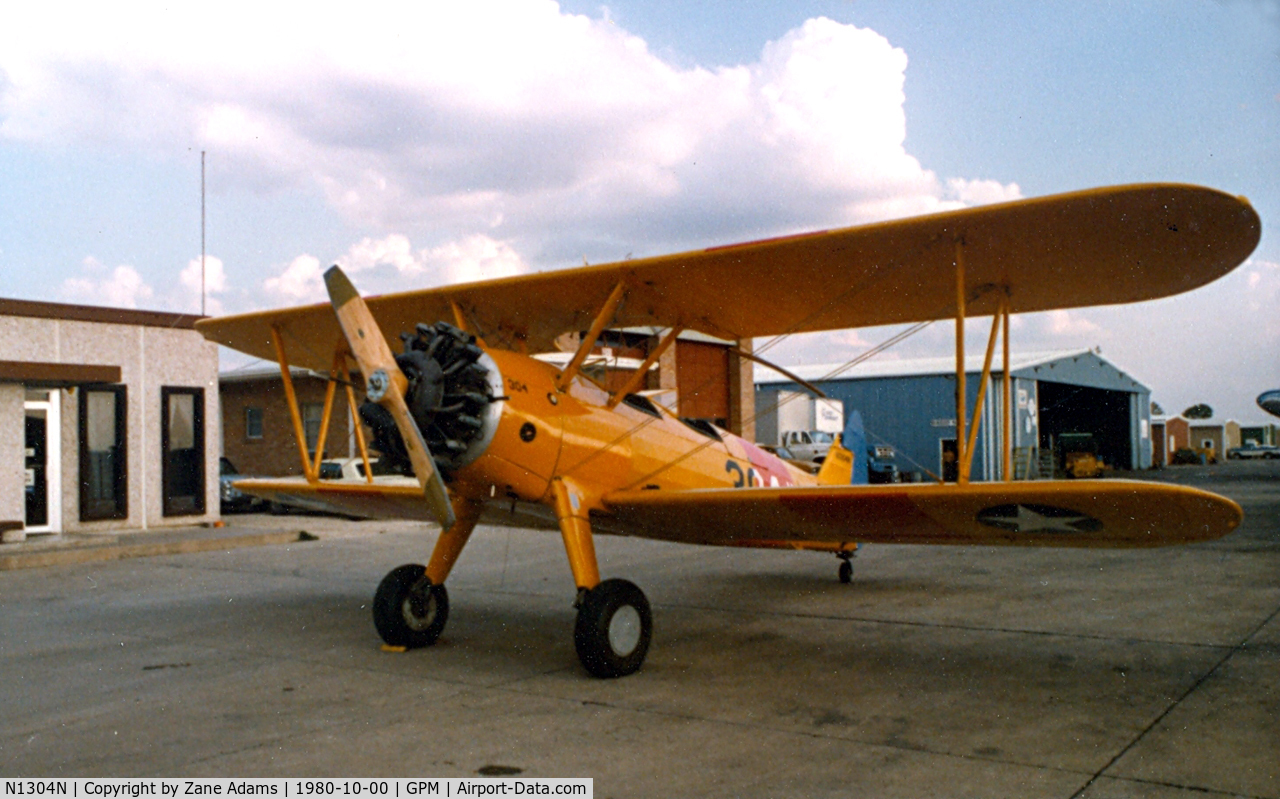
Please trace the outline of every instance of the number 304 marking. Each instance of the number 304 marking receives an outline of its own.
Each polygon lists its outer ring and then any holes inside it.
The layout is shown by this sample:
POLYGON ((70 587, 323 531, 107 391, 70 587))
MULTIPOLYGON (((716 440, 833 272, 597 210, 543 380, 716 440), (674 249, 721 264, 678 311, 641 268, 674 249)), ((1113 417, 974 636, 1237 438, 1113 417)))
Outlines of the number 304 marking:
POLYGON ((732 474, 734 482, 732 486, 736 488, 749 487, 753 487, 757 485, 759 481, 757 474, 753 468, 749 468, 744 472, 742 466, 731 460, 727 460, 725 466, 726 472, 732 474))

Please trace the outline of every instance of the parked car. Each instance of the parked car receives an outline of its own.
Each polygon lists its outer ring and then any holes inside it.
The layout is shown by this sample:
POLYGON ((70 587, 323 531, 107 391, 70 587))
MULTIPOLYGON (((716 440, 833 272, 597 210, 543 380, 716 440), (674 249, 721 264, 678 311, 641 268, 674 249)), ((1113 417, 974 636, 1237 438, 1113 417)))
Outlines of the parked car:
MULTIPOLYGON (((322 480, 350 479, 363 481, 365 477, 364 461, 361 457, 325 459, 320 463, 318 477, 322 480)), ((353 520, 358 520, 364 517, 353 515, 335 514, 318 506, 296 505, 279 502, 266 503, 266 508, 271 514, 282 515, 297 512, 309 514, 334 515, 353 520)), ((388 472, 379 468, 379 458, 370 458, 370 465, 375 476, 388 472)))
POLYGON ((789 430, 782 432, 780 446, 789 450, 797 460, 821 461, 829 450, 834 437, 832 434, 818 431, 789 430))
MULTIPOLYGON (((320 463, 319 478, 323 480, 334 479, 350 479, 363 480, 366 476, 363 458, 359 457, 351 457, 339 459, 327 459, 320 463)), ((375 476, 387 473, 379 468, 379 458, 373 457, 369 459, 371 470, 375 476)))
POLYGON ((760 445, 761 449, 769 452, 797 467, 811 474, 815 474, 821 469, 821 465, 811 460, 797 458, 793 452, 788 448, 784 446, 768 445, 760 445))
MULTIPOLYGON (((873 446, 869 445, 866 449, 868 461, 868 482, 873 484, 896 483, 902 481, 902 477, 894 460, 895 452, 892 447, 883 445, 873 446)), ((798 467, 814 475, 820 471, 821 463, 806 459, 797 458, 790 448, 783 446, 761 445, 761 448, 772 453, 798 467)))
POLYGON ((1280 459, 1280 447, 1265 445, 1258 445, 1248 441, 1244 446, 1230 449, 1226 453, 1227 459, 1280 459))
POLYGON ((242 512, 250 510, 263 502, 258 498, 240 491, 234 487, 233 482, 249 477, 240 473, 229 459, 224 456, 220 458, 219 490, 220 494, 220 513, 242 512))
POLYGON ((894 459, 896 453, 891 446, 883 445, 869 446, 867 447, 868 463, 868 483, 877 484, 894 483, 901 482, 901 476, 894 459))

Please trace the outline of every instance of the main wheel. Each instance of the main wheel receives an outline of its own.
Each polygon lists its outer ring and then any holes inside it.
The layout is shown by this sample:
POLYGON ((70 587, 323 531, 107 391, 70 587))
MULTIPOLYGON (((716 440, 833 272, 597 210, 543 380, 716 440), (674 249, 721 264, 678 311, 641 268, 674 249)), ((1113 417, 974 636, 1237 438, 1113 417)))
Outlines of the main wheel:
POLYGON ((447 591, 443 585, 434 585, 425 577, 425 566, 410 563, 394 569, 381 581, 374 598, 372 610, 375 626, 380 636, 388 645, 415 648, 432 645, 442 632, 447 621, 449 609, 447 591))
POLYGON ((603 582, 587 593, 578 612, 575 628, 575 647, 580 660, 589 673, 596 677, 611 678, 626 676, 638 670, 644 661, 652 635, 652 618, 649 604, 643 592, 631 582, 619 579, 611 579, 603 582))

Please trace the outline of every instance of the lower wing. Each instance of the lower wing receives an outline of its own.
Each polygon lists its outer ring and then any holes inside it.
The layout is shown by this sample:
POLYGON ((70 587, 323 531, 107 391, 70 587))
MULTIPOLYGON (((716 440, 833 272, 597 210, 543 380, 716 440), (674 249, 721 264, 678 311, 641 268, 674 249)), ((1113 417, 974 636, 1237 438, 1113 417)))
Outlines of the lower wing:
MULTIPOLYGON (((1150 547, 1213 540, 1235 530, 1243 516, 1239 506, 1225 497, 1192 488, 1140 481, 1103 480, 1095 481, 1035 481, 1014 483, 869 485, 786 488, 659 490, 615 492, 604 497, 606 512, 591 516, 596 531, 699 544, 743 546, 793 546, 859 543, 1064 546, 1083 547, 1150 547)), ((345 480, 310 483, 301 477, 236 481, 239 490, 273 501, 304 508, 367 517, 433 520, 417 482, 410 478, 382 476, 373 483, 345 480)))
POLYGON ((423 498, 422 490, 415 478, 388 476, 375 478, 374 484, 361 480, 338 480, 309 483, 304 477, 266 478, 252 478, 235 481, 234 486, 244 493, 284 505, 310 510, 373 518, 400 518, 430 521, 436 520, 423 498))
POLYGON ((604 497, 608 512, 598 525, 613 531, 667 540, 716 545, 761 546, 855 543, 1064 546, 1079 547, 1150 547, 1218 539, 1236 528, 1242 519, 1242 509, 1229 499, 1201 490, 1158 483, 1121 480, 1092 481, 1036 481, 1015 483, 931 484, 618 492, 604 497))

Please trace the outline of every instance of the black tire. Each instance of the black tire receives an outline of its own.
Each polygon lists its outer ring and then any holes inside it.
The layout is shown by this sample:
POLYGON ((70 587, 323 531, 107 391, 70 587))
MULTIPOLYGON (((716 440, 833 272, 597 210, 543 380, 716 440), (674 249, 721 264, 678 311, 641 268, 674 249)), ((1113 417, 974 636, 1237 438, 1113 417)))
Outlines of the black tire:
POLYGON ((577 615, 574 638, 576 651, 582 664, 591 675, 602 678, 614 678, 632 674, 640 668, 645 659, 652 635, 652 618, 649 604, 643 592, 631 582, 619 579, 611 579, 603 582, 587 593, 577 615))
POLYGON ((851 562, 847 560, 841 560, 838 570, 838 574, 839 582, 843 584, 850 584, 853 576, 853 568, 851 562))
POLYGON ((443 585, 433 585, 425 576, 425 567, 418 564, 407 564, 392 570, 381 582, 374 597, 372 609, 375 627, 383 640, 389 645, 416 648, 432 645, 441 634, 447 622, 449 606, 447 592, 443 585))

